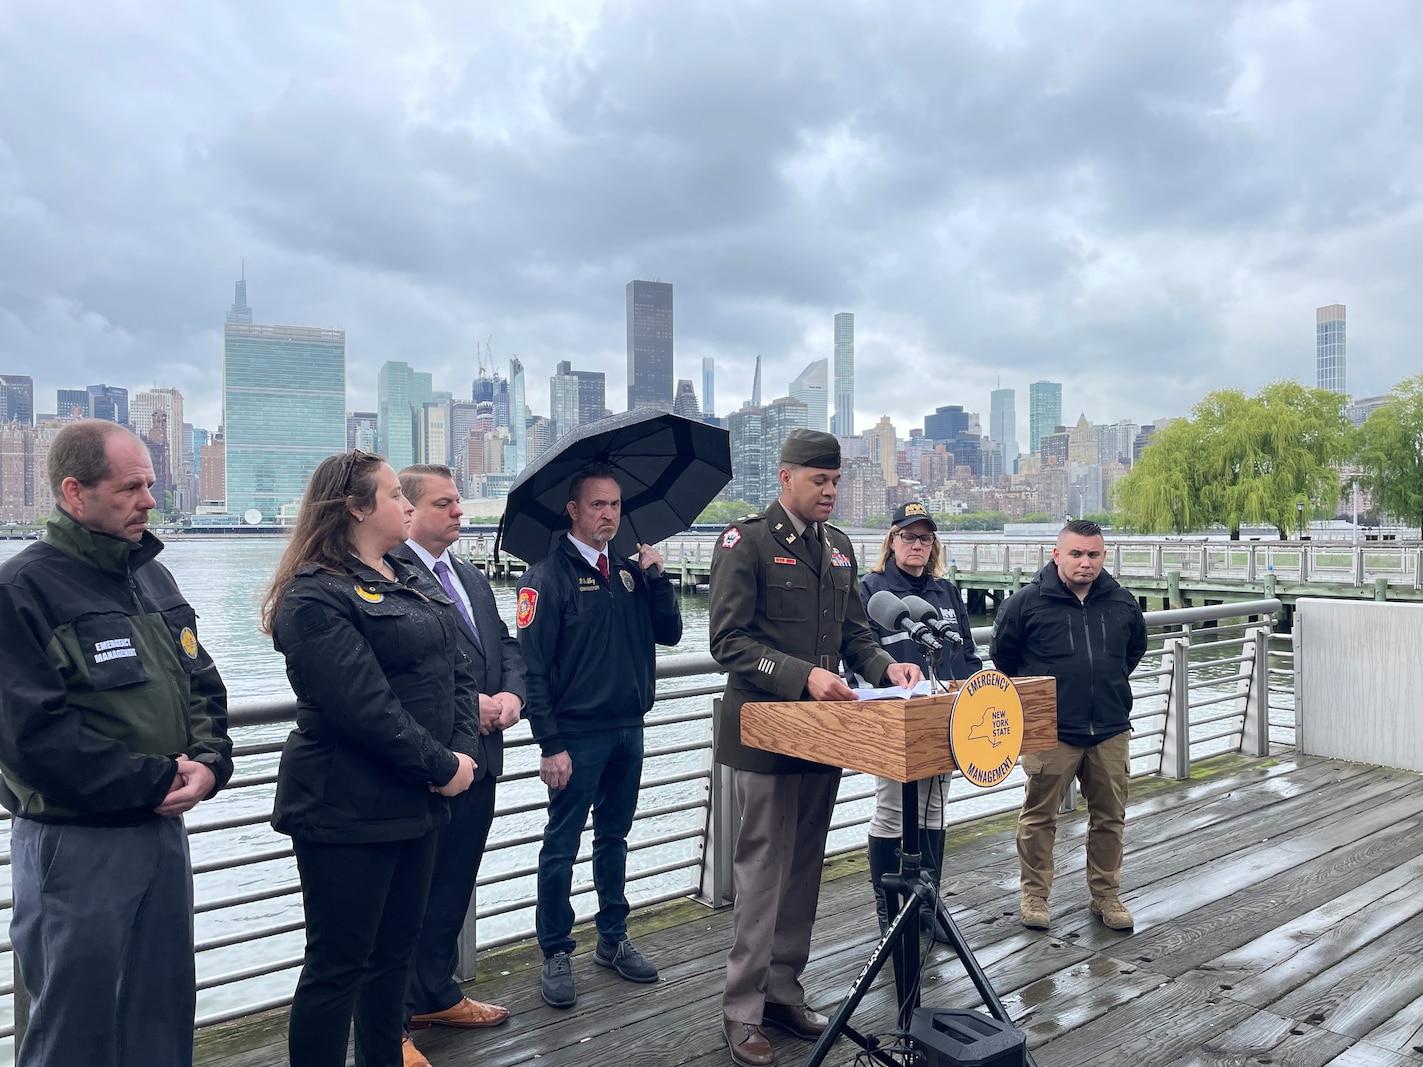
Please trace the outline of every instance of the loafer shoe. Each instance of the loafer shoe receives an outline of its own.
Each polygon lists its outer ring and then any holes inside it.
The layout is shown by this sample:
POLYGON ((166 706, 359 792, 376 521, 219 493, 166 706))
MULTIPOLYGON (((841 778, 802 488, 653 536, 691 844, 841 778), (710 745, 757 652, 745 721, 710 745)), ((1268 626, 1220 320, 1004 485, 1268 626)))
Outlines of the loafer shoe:
POLYGON ((801 1039, 812 1040, 819 1038, 828 1025, 828 1018, 803 1004, 796 1006, 766 1002, 763 1009, 763 1025, 773 1026, 801 1039))
POLYGON ((657 968, 626 939, 616 942, 599 937, 594 953, 594 961, 600 966, 613 969, 624 979, 639 983, 652 983, 657 981, 659 976, 657 968))
POLYGON ((509 1013, 506 1008, 480 1002, 465 997, 451 1007, 439 1012, 413 1015, 408 1027, 417 1030, 438 1026, 467 1029, 497 1026, 508 1019, 509 1013))
POLYGON ((1022 925, 1030 929, 1047 930, 1050 924, 1050 914, 1046 898, 1040 896, 1024 893, 1021 898, 1020 915, 1022 925))
POLYGON ((431 1067, 430 1061, 416 1048, 408 1034, 402 1036, 402 1067, 431 1067))
POLYGON ((1134 921, 1132 915, 1118 897, 1092 898, 1089 905, 1090 912, 1100 918, 1104 925, 1115 930, 1131 931, 1134 927, 1134 921))
POLYGON ((544 959, 540 979, 540 990, 542 998, 551 1008, 571 1008, 577 1002, 569 952, 559 952, 544 959))
POLYGON ((733 1063, 741 1067, 773 1067, 776 1061, 773 1049, 759 1025, 735 1021, 724 1017, 722 1030, 729 1049, 733 1063))

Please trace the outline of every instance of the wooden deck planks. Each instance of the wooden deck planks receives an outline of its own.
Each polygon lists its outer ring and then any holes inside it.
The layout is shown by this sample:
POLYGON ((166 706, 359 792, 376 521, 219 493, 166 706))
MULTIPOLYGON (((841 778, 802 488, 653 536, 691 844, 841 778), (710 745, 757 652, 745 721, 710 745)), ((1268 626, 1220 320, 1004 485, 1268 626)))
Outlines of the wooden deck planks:
MULTIPOLYGON (((984 836, 946 859, 946 902, 1006 1006, 1027 1033, 1040 1067, 1191 1065, 1393 1067, 1423 1061, 1423 777, 1293 754, 1236 766, 1231 774, 1148 791, 1129 808, 1125 898, 1138 916, 1136 934, 1110 932, 1086 913, 1082 873, 1084 812, 1062 818, 1051 933, 1027 932, 1017 921, 1017 860, 1011 831, 984 836)), ((732 913, 683 904, 633 916, 633 938, 664 973, 656 986, 635 986, 594 965, 589 950, 574 958, 580 1001, 569 1013, 546 1008, 537 994, 537 947, 522 946, 487 955, 472 995, 510 1007, 511 1021, 492 1032, 420 1032, 415 1041, 437 1067, 502 1067, 532 1063, 554 1067, 708 1067, 730 1063, 719 1029, 721 984, 732 913)), ((859 973, 877 937, 867 876, 862 868, 824 883, 806 986, 810 1003, 829 1013, 859 973)), ((271 1016, 246 1024, 254 1046, 199 1053, 198 1063, 262 1067, 285 1062, 283 1020, 271 1016)), ((955 957, 939 945, 924 965, 925 1004, 969 1008, 979 1000, 955 957)), ((863 1032, 884 1032, 895 1025, 892 981, 887 968, 851 1022, 863 1032)), ((783 1065, 800 1064, 811 1045, 772 1031, 770 1037, 783 1065)), ((832 1067, 852 1067, 857 1049, 842 1040, 827 1061, 832 1067)))

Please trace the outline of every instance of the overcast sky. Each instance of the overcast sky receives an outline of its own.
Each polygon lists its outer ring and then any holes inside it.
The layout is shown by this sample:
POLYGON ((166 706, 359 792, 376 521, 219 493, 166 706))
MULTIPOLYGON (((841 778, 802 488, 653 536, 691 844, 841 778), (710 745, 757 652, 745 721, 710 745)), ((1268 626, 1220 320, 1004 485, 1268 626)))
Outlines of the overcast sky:
POLYGON ((888 413, 902 434, 943 403, 987 413, 995 383, 1017 389, 1020 441, 1027 446, 1027 383, 1043 378, 1064 382, 1064 417, 1103 421, 1182 414, 1209 389, 1314 379, 1315 307, 1348 304, 1348 387, 1369 396, 1422 369, 1423 5, 1414 0, 1335 2, 767 2, 516 3, 95 0, 7 0, 0 4, 0 371, 35 375, 38 411, 54 410, 54 389, 98 383, 181 388, 191 423, 212 428, 220 421, 221 325, 243 259, 256 321, 346 328, 349 407, 374 408, 378 366, 404 359, 459 397, 468 397, 477 348, 490 338, 498 370, 517 354, 527 367, 529 407, 545 414, 554 363, 605 371, 613 410, 625 405, 625 284, 634 277, 675 283, 676 375, 699 381, 702 356, 716 357, 718 414, 749 398, 752 360, 762 354, 767 400, 812 360, 833 355, 832 315, 856 313, 859 428, 888 413))

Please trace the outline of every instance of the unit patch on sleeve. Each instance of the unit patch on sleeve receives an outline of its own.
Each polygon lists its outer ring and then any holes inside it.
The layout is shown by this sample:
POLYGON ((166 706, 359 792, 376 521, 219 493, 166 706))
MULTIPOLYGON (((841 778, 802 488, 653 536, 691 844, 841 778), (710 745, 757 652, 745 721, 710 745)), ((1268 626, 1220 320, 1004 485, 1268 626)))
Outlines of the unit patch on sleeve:
POLYGON ((736 544, 740 541, 742 535, 738 529, 732 527, 727 530, 722 539, 722 547, 726 549, 734 548, 736 544))
POLYGON ((535 616, 538 597, 538 590, 528 587, 524 587, 519 590, 516 612, 516 620, 518 628, 525 628, 531 624, 535 616))
POLYGON ((182 630, 180 636, 180 645, 186 655, 191 659, 197 659, 198 644, 194 631, 189 627, 185 626, 182 630))

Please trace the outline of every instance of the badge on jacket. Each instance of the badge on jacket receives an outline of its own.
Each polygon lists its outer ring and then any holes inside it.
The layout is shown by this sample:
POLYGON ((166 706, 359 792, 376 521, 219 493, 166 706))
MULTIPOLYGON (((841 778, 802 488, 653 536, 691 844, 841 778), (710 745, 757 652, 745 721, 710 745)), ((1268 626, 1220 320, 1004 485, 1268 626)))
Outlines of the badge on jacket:
POLYGON ((734 548, 741 538, 739 530, 733 527, 727 530, 724 535, 722 541, 722 547, 728 549, 734 548))
POLYGON ((832 565, 838 567, 850 567, 850 562, 848 556, 837 550, 832 550, 832 565))
POLYGON ((635 583, 632 575, 627 569, 619 569, 621 580, 626 590, 630 593, 634 591, 635 583))
POLYGON ((381 603, 384 598, 384 594, 370 590, 358 585, 355 589, 356 594, 362 599, 370 603, 375 604, 381 603))
POLYGON ((538 590, 528 587, 524 587, 519 590, 516 612, 516 619, 517 627, 521 629, 530 626, 535 616, 538 597, 538 590))

